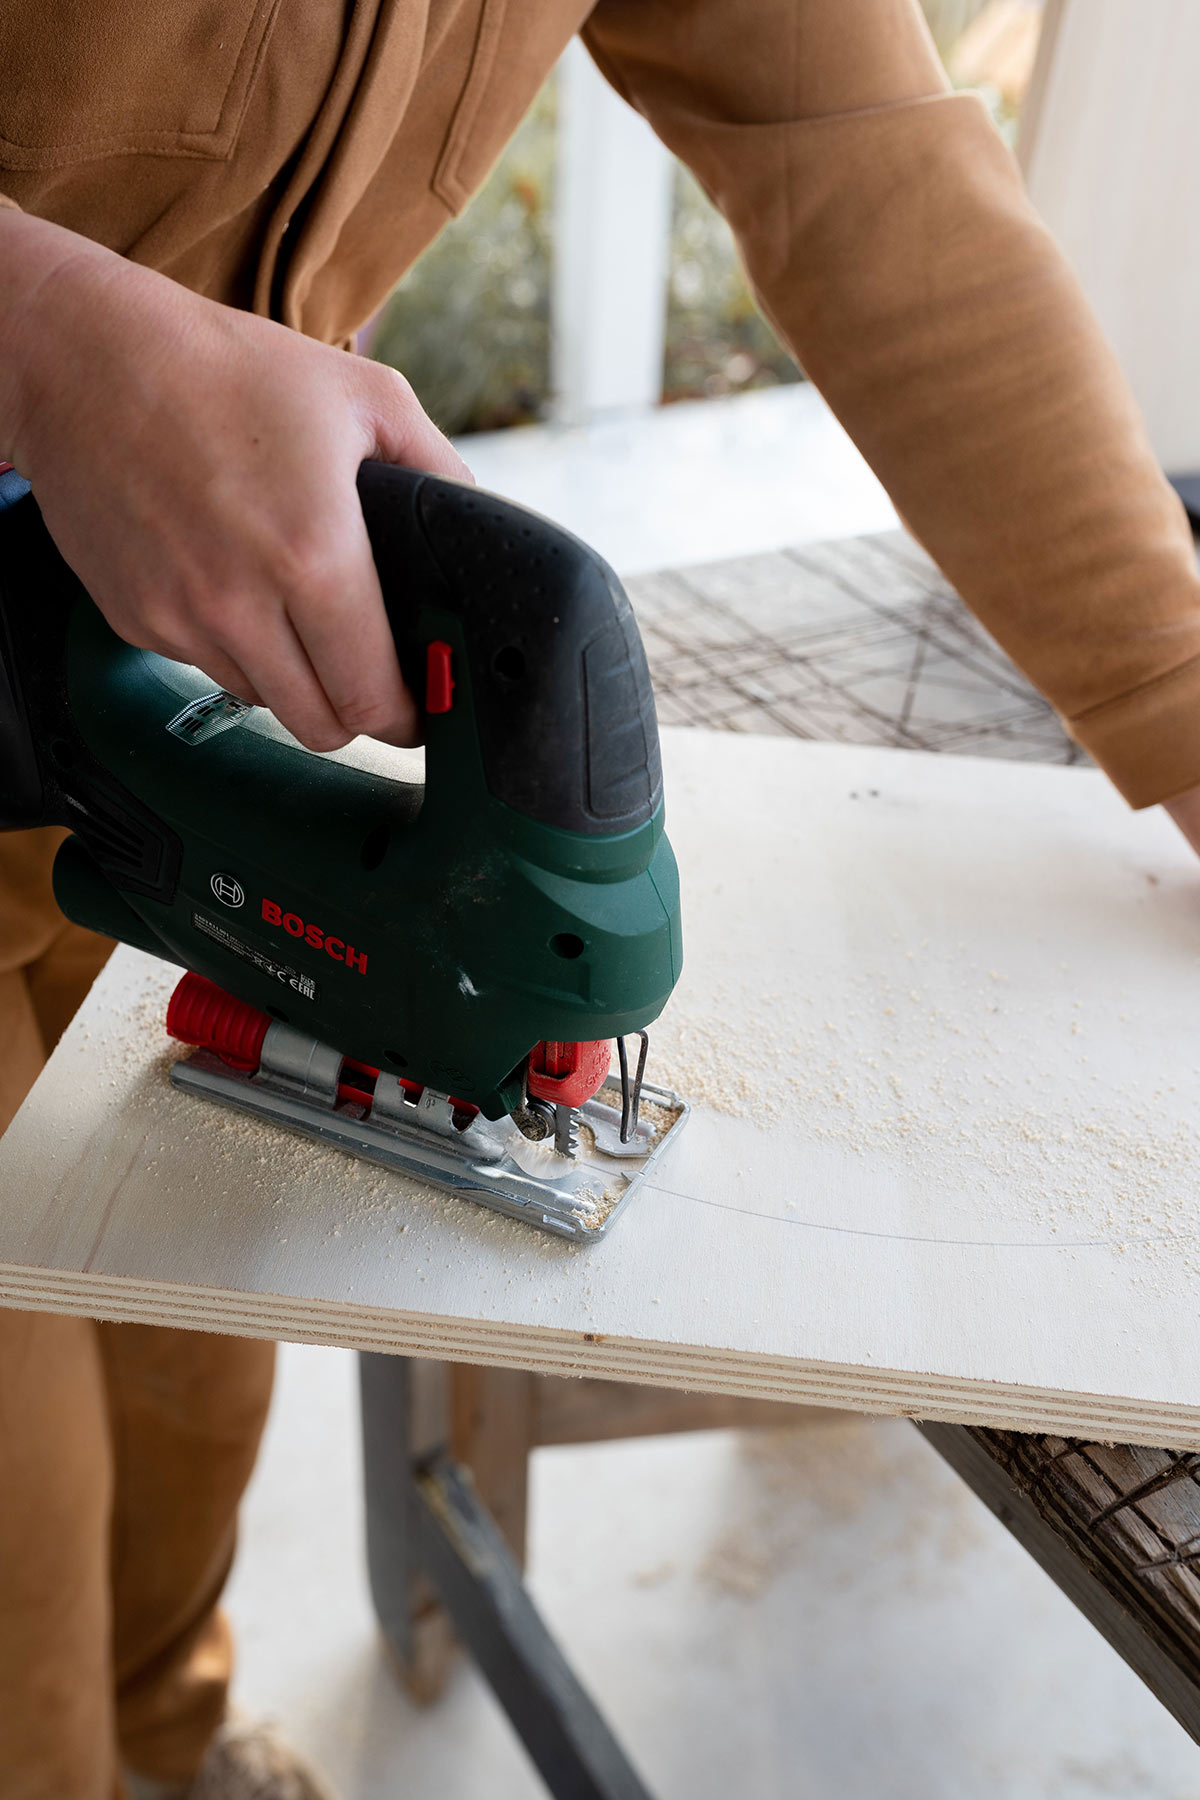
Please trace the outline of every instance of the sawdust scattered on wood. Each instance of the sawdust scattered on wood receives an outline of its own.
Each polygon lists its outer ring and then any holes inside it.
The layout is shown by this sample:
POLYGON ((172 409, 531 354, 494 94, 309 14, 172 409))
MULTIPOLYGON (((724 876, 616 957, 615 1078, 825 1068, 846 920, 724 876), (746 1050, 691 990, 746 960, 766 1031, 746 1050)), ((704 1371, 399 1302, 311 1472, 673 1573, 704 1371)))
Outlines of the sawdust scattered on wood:
POLYGON ((700 1000, 686 990, 675 997, 653 1032, 654 1076, 699 1106, 774 1128, 789 1123, 807 1139, 869 1167, 888 1168, 907 1178, 910 1190, 936 1194, 942 1219, 959 1217, 965 1234, 987 1214, 1033 1234, 1181 1258, 1200 1274, 1200 1138, 1190 1100, 1200 1069, 1182 1066, 1172 1082, 1114 1071, 1110 1011, 1132 1028, 1137 997, 1072 999, 1068 970, 1057 992, 1012 993, 1003 970, 978 968, 960 951, 925 943, 904 953, 905 975, 896 977, 895 962, 858 971, 845 1006, 782 986, 757 994, 718 985, 700 1000))

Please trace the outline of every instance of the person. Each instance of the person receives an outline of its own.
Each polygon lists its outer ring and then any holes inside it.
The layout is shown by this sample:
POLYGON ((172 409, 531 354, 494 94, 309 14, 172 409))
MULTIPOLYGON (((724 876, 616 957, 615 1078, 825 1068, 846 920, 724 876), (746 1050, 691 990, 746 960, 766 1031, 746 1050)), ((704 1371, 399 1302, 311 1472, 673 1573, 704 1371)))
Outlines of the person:
MULTIPOLYGON (((353 483, 368 456, 468 477, 400 374, 345 353, 404 271, 479 185, 569 38, 579 29, 607 78, 694 172, 732 224, 759 300, 949 578, 1135 807, 1164 801, 1200 848, 1200 588, 1184 515, 1158 470, 1124 381, 1066 265, 1025 199, 1015 167, 974 96, 951 94, 915 0, 600 0, 326 0, 293 7, 257 0, 7 0, 0 21, 0 453, 31 480, 55 541, 124 639, 199 666, 223 688, 267 706, 311 749, 331 750, 359 732, 411 743, 418 723, 391 646, 353 483)), ((250 1791, 211 1748, 224 1715, 231 1649, 217 1603, 269 1396, 271 1347, 219 1337, 8 1311, 0 1321, 0 1777, 5 1800, 111 1800, 112 1795, 250 1791)), ((0 1123, 10 1116, 108 950, 55 915, 47 879, 55 833, 0 836, 0 1123)), ((254 1788, 263 1795, 305 1792, 295 1771, 254 1788)))

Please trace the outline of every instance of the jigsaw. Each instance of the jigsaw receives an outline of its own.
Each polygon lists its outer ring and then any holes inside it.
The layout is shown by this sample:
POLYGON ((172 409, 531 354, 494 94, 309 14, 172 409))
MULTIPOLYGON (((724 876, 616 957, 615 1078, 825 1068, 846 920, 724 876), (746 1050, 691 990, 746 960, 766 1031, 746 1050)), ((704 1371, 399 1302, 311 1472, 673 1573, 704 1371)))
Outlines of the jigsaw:
POLYGON ((630 604, 600 556, 566 531, 506 499, 418 471, 366 463, 358 492, 403 673, 424 707, 425 755, 308 752, 267 712, 217 690, 205 675, 118 639, 54 546, 26 481, 0 469, 0 830, 59 823, 72 828, 54 863, 55 898, 68 918, 183 967, 164 1023, 191 1051, 171 1068, 172 1083, 572 1238, 589 1240, 606 1231, 687 1119, 687 1101, 645 1081, 646 1027, 663 1008, 681 970, 678 874, 664 828, 659 740, 647 665, 630 604))

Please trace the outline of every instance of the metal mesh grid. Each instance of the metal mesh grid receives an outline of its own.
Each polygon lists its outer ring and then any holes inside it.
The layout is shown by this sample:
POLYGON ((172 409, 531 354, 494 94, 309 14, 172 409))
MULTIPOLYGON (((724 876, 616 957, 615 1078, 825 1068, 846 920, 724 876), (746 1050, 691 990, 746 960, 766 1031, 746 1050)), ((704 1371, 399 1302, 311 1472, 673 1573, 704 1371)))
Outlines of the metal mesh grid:
POLYGON ((901 532, 895 531, 631 579, 627 584, 645 641, 662 723, 1065 764, 1088 760, 1063 730, 1052 710, 976 622, 930 560, 901 532))

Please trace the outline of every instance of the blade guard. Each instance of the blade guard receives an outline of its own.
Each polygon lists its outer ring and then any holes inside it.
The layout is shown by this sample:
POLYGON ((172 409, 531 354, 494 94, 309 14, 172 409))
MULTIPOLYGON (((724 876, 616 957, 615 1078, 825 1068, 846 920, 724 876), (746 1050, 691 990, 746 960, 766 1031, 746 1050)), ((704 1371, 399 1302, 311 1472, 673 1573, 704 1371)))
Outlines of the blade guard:
POLYGON ((611 1061, 611 1041, 604 1040, 592 1042, 545 1041, 537 1045, 530 1055, 527 1078, 528 1091, 534 1097, 556 1105, 580 1107, 595 1096, 608 1077, 611 1061))

